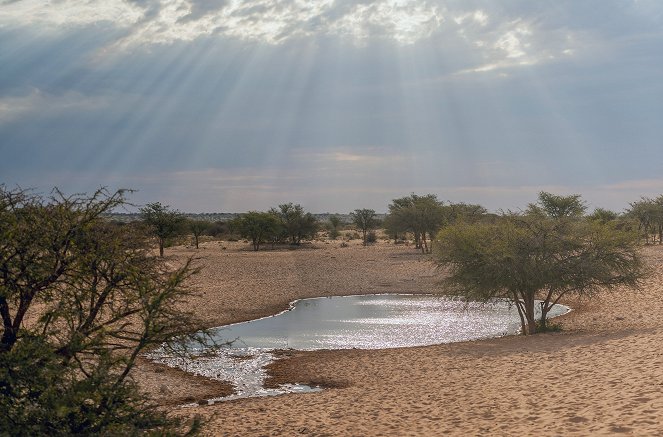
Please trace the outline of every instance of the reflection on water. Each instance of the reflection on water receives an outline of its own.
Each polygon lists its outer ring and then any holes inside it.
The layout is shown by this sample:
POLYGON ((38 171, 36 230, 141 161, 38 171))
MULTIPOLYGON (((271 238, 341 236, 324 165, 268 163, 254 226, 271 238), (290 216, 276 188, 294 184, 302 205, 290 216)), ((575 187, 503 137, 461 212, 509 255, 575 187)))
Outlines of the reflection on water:
MULTIPOLYGON (((238 393, 231 398, 272 395, 290 392, 311 391, 307 386, 290 386, 275 390, 262 388, 265 375, 263 366, 273 360, 270 350, 279 349, 313 350, 320 349, 371 349, 429 345, 480 339, 518 333, 521 322, 516 309, 504 300, 484 304, 469 303, 440 296, 389 294, 306 299, 295 302, 289 310, 275 316, 231 325, 214 329, 213 334, 220 343, 235 340, 231 346, 215 353, 194 359, 170 358, 163 355, 152 356, 159 361, 203 376, 233 382, 238 393)), ((548 315, 554 317, 565 313, 570 309, 557 304, 548 315)))

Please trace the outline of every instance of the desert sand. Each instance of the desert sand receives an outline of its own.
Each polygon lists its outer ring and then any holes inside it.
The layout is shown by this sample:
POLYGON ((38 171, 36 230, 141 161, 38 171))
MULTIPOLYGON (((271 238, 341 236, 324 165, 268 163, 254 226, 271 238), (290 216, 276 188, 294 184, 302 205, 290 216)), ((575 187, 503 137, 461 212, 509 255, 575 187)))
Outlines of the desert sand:
MULTIPOLYGON (((270 366, 270 384, 292 382, 325 385, 324 392, 238 400, 206 406, 184 407, 177 405, 229 394, 230 386, 144 362, 136 376, 146 390, 174 415, 201 416, 206 420, 205 435, 579 435, 663 435, 663 332, 660 321, 663 316, 663 247, 651 246, 641 249, 652 271, 640 291, 618 290, 583 300, 569 299, 565 301, 574 311, 555 320, 563 325, 563 332, 530 336, 516 336, 444 345, 372 351, 356 350, 283 353, 283 358, 270 366)), ((319 242, 295 250, 281 249, 252 252, 246 243, 206 242, 199 250, 183 247, 166 250, 172 262, 196 255, 201 271, 193 280, 201 295, 187 303, 211 327, 273 314, 286 308, 291 300, 306 297, 376 293, 435 293, 439 275, 431 261, 411 247, 383 242, 365 248, 354 240, 349 247, 340 247, 338 242, 319 242)))

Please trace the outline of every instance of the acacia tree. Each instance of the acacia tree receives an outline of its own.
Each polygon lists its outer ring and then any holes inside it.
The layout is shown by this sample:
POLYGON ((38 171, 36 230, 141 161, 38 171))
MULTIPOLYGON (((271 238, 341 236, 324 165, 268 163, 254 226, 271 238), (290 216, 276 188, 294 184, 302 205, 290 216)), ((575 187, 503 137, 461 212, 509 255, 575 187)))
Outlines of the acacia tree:
POLYGON ((149 203, 140 209, 141 214, 144 222, 148 227, 153 235, 157 238, 159 247, 159 253, 162 258, 164 254, 164 248, 166 240, 179 235, 182 230, 185 221, 184 217, 179 211, 171 209, 169 206, 165 206, 158 202, 153 203, 149 203))
POLYGON ((488 212, 485 207, 477 204, 469 204, 461 202, 462 203, 450 203, 446 205, 443 205, 444 215, 444 224, 452 224, 459 221, 470 222, 476 222, 483 219, 487 216, 488 212))
POLYGON ((498 297, 510 299, 516 306, 521 319, 522 333, 531 334, 537 332, 535 299, 540 299, 540 328, 545 329, 547 313, 560 299, 569 294, 585 295, 622 285, 637 287, 643 275, 643 265, 637 251, 637 237, 634 233, 617 227, 615 223, 586 220, 564 216, 554 218, 539 214, 508 214, 493 223, 458 223, 444 229, 438 234, 435 255, 437 262, 448 269, 448 276, 445 281, 448 292, 476 300, 486 301, 498 297))
POLYGON ((280 225, 278 217, 274 214, 270 212, 249 211, 235 219, 231 222, 231 227, 243 237, 251 240, 254 250, 258 251, 261 244, 277 235, 280 230, 280 225))
POLYGON ((279 218, 281 227, 283 231, 285 238, 290 240, 290 244, 295 245, 300 245, 302 239, 312 239, 315 235, 318 229, 318 224, 316 218, 310 212, 305 212, 302 206, 298 204, 289 203, 279 205, 278 209, 273 207, 269 212, 279 218))
POLYGON ((339 229, 341 225, 341 220, 339 216, 335 215, 331 215, 328 219, 327 228, 329 232, 329 237, 334 240, 338 237, 340 233, 339 229))
POLYGON ((195 248, 198 249, 199 247, 199 237, 205 233, 212 225, 210 222, 203 220, 198 220, 192 219, 187 221, 188 228, 194 236, 194 240, 195 248))
POLYGON ((589 220, 598 221, 605 223, 617 220, 620 216, 616 212, 602 208, 595 208, 595 210, 590 214, 587 217, 589 220))
POLYGON ((585 212, 587 207, 585 203, 578 194, 563 196, 541 191, 538 196, 538 202, 528 206, 528 214, 542 214, 552 218, 575 217, 581 217, 585 212))
POLYGON ((627 215, 636 221, 646 244, 649 244, 651 235, 653 234, 652 239, 655 243, 657 231, 659 236, 659 245, 663 241, 663 196, 659 196, 658 198, 654 199, 644 197, 637 201, 631 203, 627 215))
POLYGON ((394 235, 406 232, 410 232, 413 234, 416 246, 424 253, 428 253, 432 250, 428 243, 445 223, 445 208, 442 202, 438 200, 435 194, 420 195, 412 194, 409 196, 393 200, 389 207, 389 213, 385 221, 389 232, 394 235))
POLYGON ((198 328, 191 314, 176 307, 192 293, 183 283, 194 272, 188 260, 180 268, 169 269, 158 259, 150 255, 145 234, 137 233, 134 227, 119 227, 103 220, 101 216, 124 203, 124 192, 108 193, 102 189, 91 195, 65 196, 56 190, 49 199, 21 190, 8 190, 0 185, 0 315, 2 319, 0 344, 0 434, 25 435, 119 434, 134 435, 150 430, 162 432, 173 423, 146 401, 138 392, 130 374, 138 356, 148 349, 198 328))
POLYGON ((376 212, 371 209, 356 209, 355 211, 350 213, 352 220, 355 225, 362 233, 363 241, 363 245, 366 246, 367 244, 367 235, 368 231, 375 229, 379 223, 376 217, 376 212))

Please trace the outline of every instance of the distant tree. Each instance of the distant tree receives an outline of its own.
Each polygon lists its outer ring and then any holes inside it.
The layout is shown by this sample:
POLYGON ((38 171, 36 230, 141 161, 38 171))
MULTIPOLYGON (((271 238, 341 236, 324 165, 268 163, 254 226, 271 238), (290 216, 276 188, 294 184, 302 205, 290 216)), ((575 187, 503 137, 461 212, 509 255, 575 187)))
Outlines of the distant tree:
POLYGON ((638 228, 645 241, 645 244, 649 244, 651 235, 653 234, 652 241, 654 244, 657 230, 659 234, 659 244, 663 236, 663 208, 663 195, 657 199, 652 199, 644 197, 638 201, 630 204, 630 208, 627 213, 627 216, 635 220, 638 224, 638 228))
POLYGON ((589 216, 588 214, 588 219, 594 221, 599 221, 603 223, 606 223, 617 220, 619 216, 616 212, 612 211, 602 208, 596 208, 589 216))
POLYGON ((462 221, 468 223, 473 223, 485 218, 488 213, 485 207, 477 204, 468 204, 460 202, 462 203, 451 203, 443 206, 444 214, 444 220, 445 224, 453 224, 462 221))
POLYGON ((185 218, 179 211, 171 209, 169 206, 165 206, 158 202, 153 203, 149 203, 142 208, 140 210, 143 221, 147 226, 151 233, 157 238, 159 247, 159 254, 163 258, 165 243, 168 239, 179 235, 182 231, 185 222, 185 218))
POLYGON ((208 235, 214 237, 219 237, 228 232, 228 222, 220 221, 216 221, 211 223, 209 227, 205 230, 204 235, 208 235))
POLYGON ((585 212, 587 208, 586 203, 582 200, 580 195, 575 194, 566 196, 556 195, 543 191, 539 193, 538 202, 528 206, 528 214, 541 214, 551 218, 574 217, 581 217, 585 212))
POLYGON ((352 220, 355 225, 362 233, 363 245, 367 245, 367 232, 376 228, 379 222, 376 216, 376 212, 371 209, 356 209, 355 211, 350 213, 352 220))
POLYGON ((386 228, 391 235, 396 235, 407 232, 413 233, 416 247, 426 254, 432 250, 428 243, 444 224, 449 211, 444 207, 442 202, 438 200, 436 195, 432 194, 422 195, 411 194, 410 196, 394 199, 388 208, 389 212, 385 220, 386 228))
POLYGON ((188 228, 194 237, 195 248, 198 249, 199 247, 199 237, 205 233, 212 225, 210 222, 203 220, 199 220, 191 219, 187 221, 188 228))
POLYGON ((279 232, 280 228, 279 218, 274 213, 268 212, 250 211, 233 220, 229 226, 243 237, 252 240, 253 250, 258 251, 261 245, 270 239, 279 232))
POLYGON ((177 269, 170 268, 150 253, 144 232, 136 232, 137 227, 113 225, 103 219, 104 214, 124 204, 124 191, 109 193, 102 189, 91 195, 66 196, 56 190, 47 198, 20 190, 8 190, 0 185, 0 317, 0 435, 165 435, 173 432, 174 422, 138 393, 136 385, 129 376, 139 356, 149 349, 199 328, 191 313, 183 312, 178 304, 192 293, 184 284, 193 272, 189 261, 177 269))
POLYGON ((638 286, 643 274, 643 265, 637 251, 637 235, 617 227, 615 223, 575 219, 578 208, 572 208, 573 213, 563 212, 550 217, 536 210, 526 215, 507 215, 492 223, 481 222, 470 224, 462 222, 445 228, 438 234, 435 257, 438 263, 448 269, 446 285, 448 291, 475 300, 486 301, 493 298, 509 298, 517 307, 524 333, 531 334, 537 332, 535 299, 541 299, 539 327, 545 331, 547 313, 560 299, 569 294, 588 295, 605 288, 611 288, 621 285, 638 286))
POLYGON ((273 208, 269 211, 279 218, 281 226, 285 236, 290 240, 290 244, 295 245, 300 245, 302 239, 312 239, 315 235, 318 229, 318 224, 316 218, 311 213, 305 212, 302 206, 298 204, 288 203, 280 205, 278 208, 273 208))
POLYGON ((340 231, 339 229, 341 225, 341 220, 339 216, 335 215, 331 215, 328 220, 327 227, 329 233, 329 237, 334 240, 340 235, 340 231))
POLYGON ((658 232, 658 240, 659 244, 663 244, 663 194, 654 199, 655 209, 656 213, 654 221, 658 232))
POLYGON ((387 214, 382 224, 385 231, 387 235, 394 239, 394 243, 397 243, 399 239, 407 233, 408 229, 398 220, 399 218, 391 214, 387 214))

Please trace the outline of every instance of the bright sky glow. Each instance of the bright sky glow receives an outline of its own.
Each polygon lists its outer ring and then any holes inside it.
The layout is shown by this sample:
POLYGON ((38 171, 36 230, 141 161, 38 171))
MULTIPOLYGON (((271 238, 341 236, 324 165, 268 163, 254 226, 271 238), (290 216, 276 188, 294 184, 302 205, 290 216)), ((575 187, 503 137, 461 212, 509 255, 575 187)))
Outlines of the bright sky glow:
POLYGON ((663 5, 659 0, 516 0, 505 2, 474 0, 0 0, 0 182, 47 191, 54 185, 68 192, 90 191, 100 186, 136 188, 135 203, 159 201, 187 211, 241 211, 267 208, 292 200, 310 210, 345 212, 365 206, 384 212, 391 199, 412 193, 437 193, 440 199, 480 203, 491 209, 520 207, 533 200, 539 190, 583 194, 592 206, 623 210, 631 200, 663 193, 663 5))

